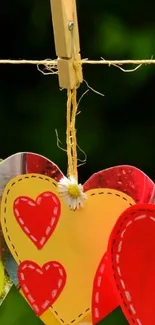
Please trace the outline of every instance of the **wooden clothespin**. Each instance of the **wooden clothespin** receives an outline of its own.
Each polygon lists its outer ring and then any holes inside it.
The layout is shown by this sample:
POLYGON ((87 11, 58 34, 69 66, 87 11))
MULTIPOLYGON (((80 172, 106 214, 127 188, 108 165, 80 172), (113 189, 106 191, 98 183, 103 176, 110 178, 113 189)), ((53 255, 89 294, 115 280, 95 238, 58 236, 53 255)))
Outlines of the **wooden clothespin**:
MULTIPOLYGON (((61 88, 72 89, 76 86, 77 77, 76 76, 74 64, 75 60, 81 60, 80 51, 79 33, 78 26, 77 14, 76 5, 76 0, 50 0, 51 4, 52 16, 55 43, 56 53, 58 57, 58 66, 59 84, 61 88)), ((81 83, 83 79, 82 72, 82 68, 80 64, 76 68, 77 69, 78 81, 81 83)))

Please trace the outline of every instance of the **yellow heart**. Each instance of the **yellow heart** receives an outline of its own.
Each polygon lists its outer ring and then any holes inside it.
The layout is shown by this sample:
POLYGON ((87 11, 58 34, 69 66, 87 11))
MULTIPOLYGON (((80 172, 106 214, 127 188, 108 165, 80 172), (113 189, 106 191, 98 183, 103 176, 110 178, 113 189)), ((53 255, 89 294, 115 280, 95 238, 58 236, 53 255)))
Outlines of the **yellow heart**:
POLYGON ((1 221, 3 233, 7 244, 14 258, 19 265, 21 261, 32 260, 41 266, 51 260, 60 262, 66 270, 67 278, 66 284, 62 292, 53 305, 40 317, 46 325, 60 323, 65 325, 83 323, 86 316, 87 322, 91 322, 91 305, 93 282, 96 271, 103 254, 106 252, 108 237, 113 226, 119 215, 127 208, 135 203, 132 198, 116 190, 104 189, 88 190, 84 208, 72 212, 61 199, 61 215, 55 230, 43 248, 39 250, 22 230, 17 222, 13 212, 13 205, 15 200, 20 196, 27 196, 35 200, 39 194, 48 191, 55 193, 58 197, 57 188, 57 183, 52 179, 42 175, 32 174, 17 176, 8 183, 3 194, 1 208, 1 221), (53 322, 54 317, 57 321, 53 322))

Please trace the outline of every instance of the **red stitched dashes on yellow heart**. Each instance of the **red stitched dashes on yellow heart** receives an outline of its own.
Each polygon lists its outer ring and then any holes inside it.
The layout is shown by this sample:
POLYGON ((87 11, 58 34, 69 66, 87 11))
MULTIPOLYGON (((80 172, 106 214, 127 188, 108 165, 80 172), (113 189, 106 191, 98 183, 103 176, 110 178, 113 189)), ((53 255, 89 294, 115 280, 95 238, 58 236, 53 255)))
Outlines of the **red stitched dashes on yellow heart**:
POLYGON ((26 297, 34 311, 39 316, 47 310, 56 300, 60 294, 64 287, 66 282, 66 273, 64 267, 60 263, 53 261, 44 264, 42 268, 37 264, 31 261, 24 261, 19 265, 18 272, 18 276, 19 282, 26 297))
POLYGON ((60 202, 58 198, 54 193, 50 192, 44 192, 37 197, 36 202, 30 198, 25 196, 21 196, 17 198, 14 202, 14 214, 18 223, 27 236, 31 239, 38 249, 42 249, 45 244, 51 235, 54 231, 58 222, 60 215, 60 202))

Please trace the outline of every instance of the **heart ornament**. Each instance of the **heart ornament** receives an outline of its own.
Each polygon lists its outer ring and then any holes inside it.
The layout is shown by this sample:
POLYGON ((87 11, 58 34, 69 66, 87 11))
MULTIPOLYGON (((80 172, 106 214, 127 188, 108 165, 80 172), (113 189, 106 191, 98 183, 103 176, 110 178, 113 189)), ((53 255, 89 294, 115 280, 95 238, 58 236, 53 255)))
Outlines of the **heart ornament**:
POLYGON ((117 218, 125 209, 134 204, 134 200, 127 195, 116 190, 106 189, 93 189, 87 191, 87 199, 83 208, 73 211, 70 209, 58 195, 57 186, 57 182, 53 179, 45 175, 29 173, 14 177, 7 183, 2 197, 1 208, 1 222, 4 237, 10 251, 18 265, 18 278, 21 291, 25 298, 38 316, 42 319, 45 324, 50 324, 55 318, 59 324, 78 324, 91 314, 91 306, 94 278, 100 261, 106 250, 107 242, 110 231, 117 218))
POLYGON ((20 292, 28 302, 34 311, 46 325, 95 323, 102 319, 119 304, 118 298, 114 291, 108 278, 109 270, 106 251, 109 234, 119 215, 129 207, 139 202, 152 202, 154 198, 154 183, 142 172, 133 166, 119 166, 107 169, 93 175, 83 186, 87 196, 84 207, 75 211, 70 210, 58 193, 58 182, 63 176, 58 167, 47 159, 36 154, 26 153, 20 153, 7 158, 0 166, 0 189, 3 194, 1 208, 1 219, 3 234, 11 255, 4 253, 4 260, 6 268, 15 285, 18 285, 20 292), (11 263, 7 261, 8 255, 11 263))
POLYGON ((155 282, 154 278, 155 270, 155 205, 147 204, 138 204, 126 210, 119 218, 111 234, 108 247, 108 251, 109 269, 113 283, 113 286, 120 305, 130 325, 154 325, 155 321, 155 310, 154 306, 155 296, 155 282))

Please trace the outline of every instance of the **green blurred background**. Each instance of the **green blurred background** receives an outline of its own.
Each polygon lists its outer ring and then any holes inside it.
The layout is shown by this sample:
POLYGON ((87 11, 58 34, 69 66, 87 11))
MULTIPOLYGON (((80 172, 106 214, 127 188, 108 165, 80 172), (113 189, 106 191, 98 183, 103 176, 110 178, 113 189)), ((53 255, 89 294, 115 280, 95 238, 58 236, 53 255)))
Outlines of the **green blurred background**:
MULTIPOLYGON (((77 116, 78 144, 87 155, 87 163, 79 169, 79 178, 83 183, 93 172, 118 164, 132 164, 144 170, 150 177, 155 178, 154 160, 155 156, 154 145, 154 127, 155 117, 154 100, 155 66, 146 66, 133 73, 125 73, 114 67, 85 65, 83 70, 85 79, 90 86, 103 93, 105 97, 100 96, 90 91, 86 95, 81 102, 80 107, 81 114, 77 116)), ((1 140, 0 156, 4 158, 18 151, 31 151, 42 154, 51 159, 66 173, 67 162, 65 153, 57 147, 55 129, 57 129, 63 147, 65 147, 66 99, 65 91, 59 92, 57 76, 45 76, 38 72, 36 66, 22 66, 0 65, 0 101, 1 123, 1 140)), ((142 2, 138 1, 106 0, 77 0, 82 58, 98 59, 102 58, 107 59, 149 59, 153 57, 155 52, 155 1, 142 2)), ((0 59, 38 59, 55 58, 55 53, 49 0, 6 0, 1 3, 0 18, 0 59)), ((87 88, 84 83, 79 91, 79 97, 87 88)), ((79 152, 79 158, 83 159, 83 155, 79 152)))

